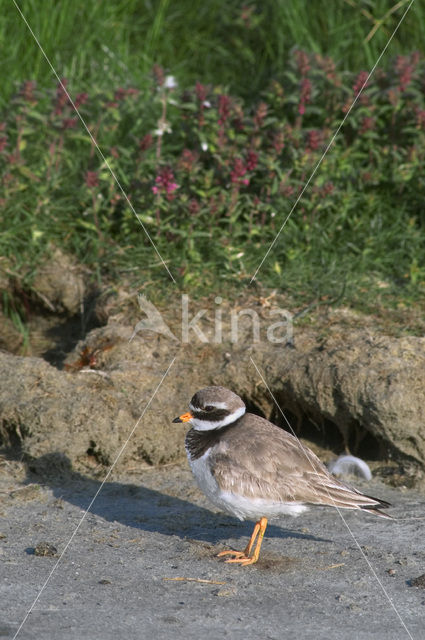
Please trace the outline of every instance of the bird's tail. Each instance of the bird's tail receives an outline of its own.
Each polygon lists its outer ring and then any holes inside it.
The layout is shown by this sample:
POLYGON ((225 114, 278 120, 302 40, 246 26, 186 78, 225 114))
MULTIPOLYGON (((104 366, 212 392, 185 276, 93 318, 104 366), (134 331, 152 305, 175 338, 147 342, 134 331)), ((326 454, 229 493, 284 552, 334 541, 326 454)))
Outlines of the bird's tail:
POLYGON ((381 517, 389 519, 393 519, 393 517, 380 510, 392 506, 386 501, 369 496, 365 496, 371 499, 376 501, 376 504, 374 505, 361 506, 361 509, 368 512, 381 517))

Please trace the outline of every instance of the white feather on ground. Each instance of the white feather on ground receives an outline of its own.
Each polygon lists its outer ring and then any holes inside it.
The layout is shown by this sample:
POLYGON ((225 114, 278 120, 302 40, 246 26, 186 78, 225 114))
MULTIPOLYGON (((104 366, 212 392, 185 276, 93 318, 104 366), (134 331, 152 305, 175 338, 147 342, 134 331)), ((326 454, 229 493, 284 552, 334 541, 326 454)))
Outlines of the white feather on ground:
POLYGON ((328 468, 331 473, 336 476, 347 475, 354 475, 362 478, 368 481, 372 480, 372 474, 369 467, 366 462, 357 457, 350 455, 342 455, 328 464, 328 468))

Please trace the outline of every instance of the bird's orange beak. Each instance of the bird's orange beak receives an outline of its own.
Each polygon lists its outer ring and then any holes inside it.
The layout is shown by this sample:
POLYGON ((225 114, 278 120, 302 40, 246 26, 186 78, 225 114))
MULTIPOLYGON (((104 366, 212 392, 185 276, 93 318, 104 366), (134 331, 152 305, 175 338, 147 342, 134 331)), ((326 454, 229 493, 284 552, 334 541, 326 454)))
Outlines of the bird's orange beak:
POLYGON ((173 423, 182 423, 187 422, 193 418, 193 415, 189 412, 186 413, 178 417, 173 420, 173 423))

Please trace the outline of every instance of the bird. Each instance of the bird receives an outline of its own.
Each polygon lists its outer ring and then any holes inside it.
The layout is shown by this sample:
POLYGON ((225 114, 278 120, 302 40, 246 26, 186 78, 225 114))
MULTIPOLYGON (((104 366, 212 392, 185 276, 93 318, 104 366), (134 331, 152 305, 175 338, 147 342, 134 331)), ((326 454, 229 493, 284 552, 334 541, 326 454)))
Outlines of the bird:
POLYGON ((189 411, 174 419, 173 423, 190 423, 190 428, 185 437, 185 447, 190 467, 199 487, 215 506, 241 520, 255 520, 255 528, 244 551, 225 550, 219 553, 218 557, 231 556, 224 561, 245 566, 257 563, 268 521, 271 517, 282 515, 298 516, 312 506, 328 506, 340 509, 357 509, 386 518, 392 517, 380 510, 391 506, 388 502, 364 494, 332 476, 316 455, 293 435, 262 417, 246 412, 245 404, 239 395, 222 386, 208 386, 196 392, 189 404, 189 411))

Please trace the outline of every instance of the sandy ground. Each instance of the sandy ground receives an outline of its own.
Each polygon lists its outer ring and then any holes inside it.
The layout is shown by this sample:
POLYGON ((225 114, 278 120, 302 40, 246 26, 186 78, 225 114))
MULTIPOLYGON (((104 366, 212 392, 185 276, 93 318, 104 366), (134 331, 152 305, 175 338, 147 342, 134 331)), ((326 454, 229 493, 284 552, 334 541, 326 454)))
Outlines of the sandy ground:
MULTIPOLYGON (((109 478, 66 551, 21 630, 17 638, 53 640, 102 640, 155 638, 264 639, 298 638, 320 640, 425 638, 425 588, 411 586, 410 581, 425 573, 424 520, 425 496, 409 490, 391 489, 374 481, 362 489, 392 502, 394 522, 360 513, 344 512, 345 522, 334 509, 312 510, 296 519, 284 518, 273 521, 268 527, 259 564, 249 567, 229 565, 214 556, 225 548, 243 549, 253 526, 214 511, 196 488, 186 465, 163 468, 147 470, 123 479, 109 478)), ((12 638, 57 562, 58 557, 36 555, 33 550, 44 541, 63 551, 100 484, 76 474, 61 483, 41 483, 31 476, 22 484, 3 474, 1 486, 0 562, 0 638, 12 638)))

